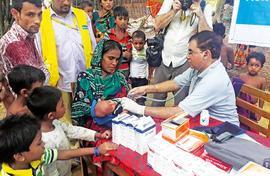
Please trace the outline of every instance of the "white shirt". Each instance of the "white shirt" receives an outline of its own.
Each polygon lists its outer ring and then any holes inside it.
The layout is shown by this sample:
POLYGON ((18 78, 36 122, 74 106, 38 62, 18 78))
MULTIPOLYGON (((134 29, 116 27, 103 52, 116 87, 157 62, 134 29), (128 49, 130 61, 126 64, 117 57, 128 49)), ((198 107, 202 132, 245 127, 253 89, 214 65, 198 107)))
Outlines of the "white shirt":
MULTIPOLYGON (((84 53, 83 45, 81 35, 79 29, 77 30, 71 28, 52 20, 53 29, 54 29, 55 38, 57 53, 58 63, 58 67, 60 78, 58 81, 58 88, 66 92, 71 92, 71 88, 70 83, 75 82, 79 73, 86 70, 85 58, 84 53)), ((75 20, 75 16, 72 11, 72 8, 70 11, 65 17, 60 16, 55 13, 51 7, 51 18, 55 19, 71 26, 77 26, 77 21, 75 20)), ((88 28, 91 40, 92 46, 92 50, 94 50, 96 43, 95 37, 93 32, 90 18, 86 15, 87 20, 88 24, 88 28)))
MULTIPOLYGON (((47 132, 42 132, 42 140, 45 144, 45 148, 64 150, 66 149, 70 149, 70 145, 69 140, 68 138, 85 140, 88 141, 94 141, 96 132, 92 130, 85 128, 68 124, 65 123, 58 120, 54 120, 53 123, 54 127, 55 127, 53 131, 47 132)), ((51 175, 51 173, 55 173, 57 169, 59 176, 70 176, 72 175, 71 170, 71 160, 66 160, 64 161, 57 161, 53 163, 46 167, 45 171, 47 174, 45 175, 51 175)))
POLYGON ((146 78, 148 74, 148 65, 146 59, 146 50, 144 49, 140 51, 137 51, 133 46, 132 53, 132 59, 130 63, 130 77, 135 78, 146 78))
POLYGON ((239 121, 238 116, 236 109, 236 101, 233 87, 230 79, 222 63, 218 60, 217 60, 209 66, 202 72, 198 74, 198 71, 191 68, 187 70, 182 74, 174 78, 177 85, 182 86, 189 86, 189 94, 184 100, 180 102, 178 106, 186 112, 193 117, 200 113, 201 111, 205 109, 209 110, 210 116, 217 119, 221 121, 227 121, 235 125, 239 125, 239 121))
MULTIPOLYGON (((186 58, 188 50, 188 44, 189 38, 197 32, 198 26, 199 21, 197 16, 192 26, 190 26, 190 21, 192 13, 189 9, 185 12, 186 14, 186 19, 183 21, 180 20, 180 12, 177 12, 170 23, 165 36, 164 43, 164 47, 162 53, 163 63, 167 66, 169 66, 171 62, 174 68, 180 66, 186 62, 186 58)), ((161 15, 167 13, 171 10, 173 2, 173 0, 164 0, 164 1, 160 10, 157 15, 161 15)), ((203 11, 208 25, 212 28, 212 9, 210 5, 206 5, 203 11)))

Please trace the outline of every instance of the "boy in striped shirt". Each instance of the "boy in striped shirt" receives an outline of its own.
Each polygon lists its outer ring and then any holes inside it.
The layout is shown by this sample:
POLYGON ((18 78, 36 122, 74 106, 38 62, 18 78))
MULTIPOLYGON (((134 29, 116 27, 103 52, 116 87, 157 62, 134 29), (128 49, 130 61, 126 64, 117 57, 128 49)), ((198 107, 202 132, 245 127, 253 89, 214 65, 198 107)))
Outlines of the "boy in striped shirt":
MULTIPOLYGON (((1 173, 0 176, 6 176, 10 175, 17 176, 44 176, 44 168, 49 164, 57 160, 66 160, 75 157, 92 154, 94 153, 94 148, 84 148, 68 150, 45 149, 44 144, 41 139, 40 123, 35 119, 28 115, 22 115, 20 116, 12 115, 0 121, 0 163, 2 163, 0 166, 1 173)), ((103 143, 108 147, 105 147, 107 150, 100 151, 101 154, 105 154, 109 150, 117 149, 117 145, 113 145, 112 143, 103 143)), ((50 173, 50 176, 54 176, 58 173, 50 173)))

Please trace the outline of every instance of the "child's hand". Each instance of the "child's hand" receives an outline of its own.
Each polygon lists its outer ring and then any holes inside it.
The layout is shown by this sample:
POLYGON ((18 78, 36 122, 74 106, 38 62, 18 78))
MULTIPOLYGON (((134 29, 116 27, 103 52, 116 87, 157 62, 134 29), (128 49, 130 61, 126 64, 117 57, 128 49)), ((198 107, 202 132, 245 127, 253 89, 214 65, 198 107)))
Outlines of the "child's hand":
POLYGON ((98 147, 98 149, 100 153, 101 154, 107 156, 110 154, 105 154, 109 151, 112 150, 116 150, 118 147, 118 145, 114 143, 108 142, 106 142, 102 144, 98 147))
POLYGON ((127 59, 128 62, 131 60, 132 56, 131 52, 129 51, 124 51, 123 53, 123 57, 127 59))
POLYGON ((107 139, 111 138, 111 131, 110 130, 106 130, 106 131, 102 133, 100 137, 104 139, 107 139))

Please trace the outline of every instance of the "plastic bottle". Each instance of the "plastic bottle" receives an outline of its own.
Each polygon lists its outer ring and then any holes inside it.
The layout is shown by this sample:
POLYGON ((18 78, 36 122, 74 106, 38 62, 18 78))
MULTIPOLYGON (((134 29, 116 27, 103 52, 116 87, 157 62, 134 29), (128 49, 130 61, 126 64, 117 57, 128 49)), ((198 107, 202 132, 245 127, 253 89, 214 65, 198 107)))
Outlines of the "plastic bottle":
POLYGON ((202 110, 201 114, 200 115, 200 125, 204 126, 208 126, 209 124, 209 120, 210 116, 208 110, 202 110))

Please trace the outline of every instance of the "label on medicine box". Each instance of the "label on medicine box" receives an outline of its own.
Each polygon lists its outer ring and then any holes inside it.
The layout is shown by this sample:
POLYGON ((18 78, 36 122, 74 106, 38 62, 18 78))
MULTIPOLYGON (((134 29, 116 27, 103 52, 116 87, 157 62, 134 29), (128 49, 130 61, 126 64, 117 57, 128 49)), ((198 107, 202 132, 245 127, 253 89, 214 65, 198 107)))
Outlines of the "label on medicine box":
POLYGON ((136 141, 135 133, 134 129, 134 125, 133 124, 137 122, 140 119, 136 116, 132 115, 131 117, 130 115, 130 118, 123 120, 124 128, 124 132, 125 130, 124 135, 125 137, 123 138, 124 142, 123 142, 127 148, 131 149, 131 150, 135 151, 137 146, 136 141))
POLYGON ((156 134, 156 125, 153 119, 150 116, 146 117, 144 116, 140 118, 141 119, 135 122, 136 123, 134 128, 136 137, 136 140, 138 144, 136 150, 138 153, 142 155, 147 152, 148 147, 147 146, 149 142, 149 139, 153 138, 156 134))
POLYGON ((147 161, 148 165, 153 168, 154 168, 154 161, 157 159, 155 158, 157 153, 158 153, 162 150, 166 148, 168 148, 169 143, 161 138, 161 132, 157 134, 148 144, 147 161))
POLYGON ((189 128, 189 119, 185 117, 189 116, 188 115, 187 113, 182 113, 177 115, 176 115, 169 118, 161 123, 162 129, 162 136, 168 141, 173 143, 179 140, 190 132, 188 132, 189 128))
POLYGON ((123 128, 119 127, 122 125, 120 124, 122 120, 127 118, 131 115, 124 113, 123 114, 119 114, 119 115, 112 119, 112 142, 117 143, 115 144, 120 144, 121 140, 122 137, 120 136, 122 135, 121 130, 123 128))
POLYGON ((138 118, 132 115, 127 117, 123 119, 122 118, 122 122, 121 120, 118 127, 119 131, 119 134, 118 134, 120 137, 120 144, 121 144, 126 147, 129 148, 130 148, 129 142, 131 131, 130 127, 131 128, 133 128, 129 122, 130 121, 133 119, 138 118))

